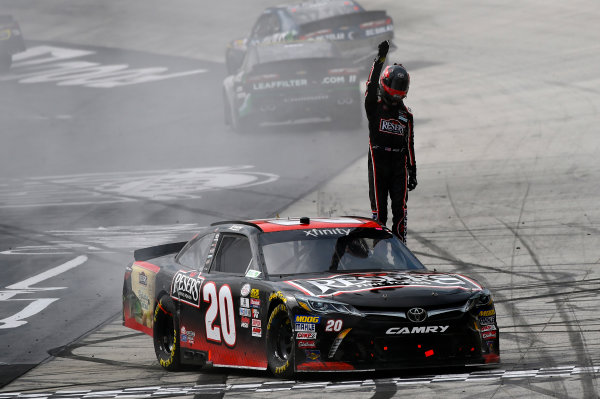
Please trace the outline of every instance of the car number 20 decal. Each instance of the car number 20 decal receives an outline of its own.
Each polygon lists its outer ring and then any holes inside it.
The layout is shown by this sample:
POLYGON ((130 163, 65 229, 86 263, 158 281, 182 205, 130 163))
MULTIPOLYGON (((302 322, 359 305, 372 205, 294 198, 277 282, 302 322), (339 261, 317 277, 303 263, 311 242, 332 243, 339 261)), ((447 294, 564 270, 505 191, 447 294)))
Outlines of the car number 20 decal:
POLYGON ((329 319, 326 324, 325 331, 328 332, 339 332, 342 328, 343 324, 342 320, 338 319, 329 319))
POLYGON ((231 347, 235 346, 236 340, 236 329, 234 315, 234 310, 232 293, 229 285, 223 285, 218 292, 214 282, 207 282, 203 288, 203 299, 208 305, 205 316, 205 320, 206 336, 207 340, 220 343, 224 341, 227 346, 231 347), (220 326, 214 324, 217 316, 220 316, 220 326))

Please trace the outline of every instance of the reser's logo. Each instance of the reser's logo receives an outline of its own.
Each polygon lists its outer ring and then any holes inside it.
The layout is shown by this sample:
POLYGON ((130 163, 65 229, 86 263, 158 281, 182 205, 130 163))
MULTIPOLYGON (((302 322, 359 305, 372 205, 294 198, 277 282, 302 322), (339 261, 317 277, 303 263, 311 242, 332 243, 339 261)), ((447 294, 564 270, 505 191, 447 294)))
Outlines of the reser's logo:
POLYGON ((171 289, 171 297, 176 300, 188 303, 199 308, 199 291, 202 284, 203 280, 190 277, 184 272, 178 272, 173 279, 171 289))
POLYGON ((381 132, 402 135, 404 135, 404 125, 401 124, 398 120, 394 119, 381 119, 380 121, 380 125, 379 129, 381 132))
POLYGON ((405 327, 395 327, 389 328, 386 332, 387 335, 412 334, 418 334, 439 333, 443 333, 450 327, 446 325, 447 326, 431 326, 411 327, 413 328, 405 327))

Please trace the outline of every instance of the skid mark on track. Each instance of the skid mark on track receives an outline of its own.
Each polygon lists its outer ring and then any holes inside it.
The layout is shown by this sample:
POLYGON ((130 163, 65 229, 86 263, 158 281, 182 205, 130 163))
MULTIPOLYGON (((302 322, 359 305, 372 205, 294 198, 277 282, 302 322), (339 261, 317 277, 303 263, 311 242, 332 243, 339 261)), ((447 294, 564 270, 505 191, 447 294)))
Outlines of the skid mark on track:
MULTIPOLYGON (((573 324, 577 330, 581 328, 579 321, 570 317, 565 305, 566 301, 558 300, 554 302, 556 306, 556 311, 566 327, 569 336, 570 342, 573 348, 578 361, 582 364, 587 365, 592 365, 592 361, 584 343, 584 339, 581 333, 573 328, 573 324), (585 350, 577 350, 578 347, 585 350)), ((541 276, 550 282, 552 280, 541 264, 530 243, 521 236, 518 231, 518 227, 514 228, 503 222, 506 228, 512 232, 515 236, 515 242, 519 240, 526 249, 534 262, 541 276)), ((581 379, 582 387, 586 397, 591 397, 595 391, 592 379, 584 378, 581 379)), ((571 293, 560 293, 552 285, 548 285, 544 288, 548 290, 550 295, 557 298, 562 297, 568 298, 571 293)), ((533 346, 533 342, 526 351, 527 353, 533 346)), ((563 383, 563 388, 566 395, 566 388, 563 383)), ((551 318, 547 321, 551 322, 551 318)))
POLYGON ((483 248, 498 261, 503 264, 506 263, 501 259, 492 251, 485 245, 481 241, 466 224, 458 210, 456 205, 453 199, 449 185, 446 182, 446 190, 448 199, 455 214, 460 222, 471 237, 483 248))
MULTIPOLYGON (((478 280, 483 280, 482 275, 476 270, 470 269, 468 263, 462 261, 453 256, 451 253, 435 244, 417 233, 413 233, 412 235, 419 243, 448 260, 458 268, 460 273, 465 273, 478 280)), ((536 332, 528 325, 528 321, 517 308, 514 302, 503 294, 495 292, 493 294, 496 300, 503 301, 505 306, 509 309, 509 314, 521 325, 525 327, 520 331, 527 335, 531 334, 532 336, 536 332)), ((540 348, 538 355, 544 360, 544 364, 552 365, 556 364, 549 352, 544 348, 540 348)), ((520 360, 525 359, 522 356, 520 360)), ((517 339, 517 344, 520 342, 517 339)))

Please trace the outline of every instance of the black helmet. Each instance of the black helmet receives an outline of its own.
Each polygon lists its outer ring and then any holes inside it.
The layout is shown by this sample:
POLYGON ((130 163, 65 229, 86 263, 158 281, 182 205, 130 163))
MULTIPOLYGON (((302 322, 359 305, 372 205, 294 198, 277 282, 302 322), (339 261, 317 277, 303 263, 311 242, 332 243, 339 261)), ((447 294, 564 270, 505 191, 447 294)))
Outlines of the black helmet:
POLYGON ((380 89, 380 96, 384 102, 390 104, 399 102, 404 98, 405 98, 409 89, 410 79, 409 73, 406 70, 401 64, 394 64, 386 68, 381 75, 379 87, 380 89))

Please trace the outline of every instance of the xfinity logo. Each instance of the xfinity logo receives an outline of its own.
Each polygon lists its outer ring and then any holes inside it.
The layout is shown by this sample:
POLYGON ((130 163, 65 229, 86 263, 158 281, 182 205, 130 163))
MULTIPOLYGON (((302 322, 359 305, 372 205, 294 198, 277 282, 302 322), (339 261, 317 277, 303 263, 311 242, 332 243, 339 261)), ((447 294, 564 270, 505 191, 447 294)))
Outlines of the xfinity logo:
POLYGON ((306 236, 310 236, 314 237, 332 235, 348 235, 351 231, 351 229, 335 228, 333 229, 314 229, 305 231, 306 236))
POLYGON ((422 326, 420 327, 411 327, 413 328, 405 327, 394 327, 387 330, 386 333, 387 335, 408 334, 417 334, 438 333, 442 333, 446 331, 450 326, 422 326))
POLYGON ((380 131, 386 133, 396 134, 403 135, 404 133, 404 127, 398 120, 392 119, 381 119, 380 122, 380 131))

